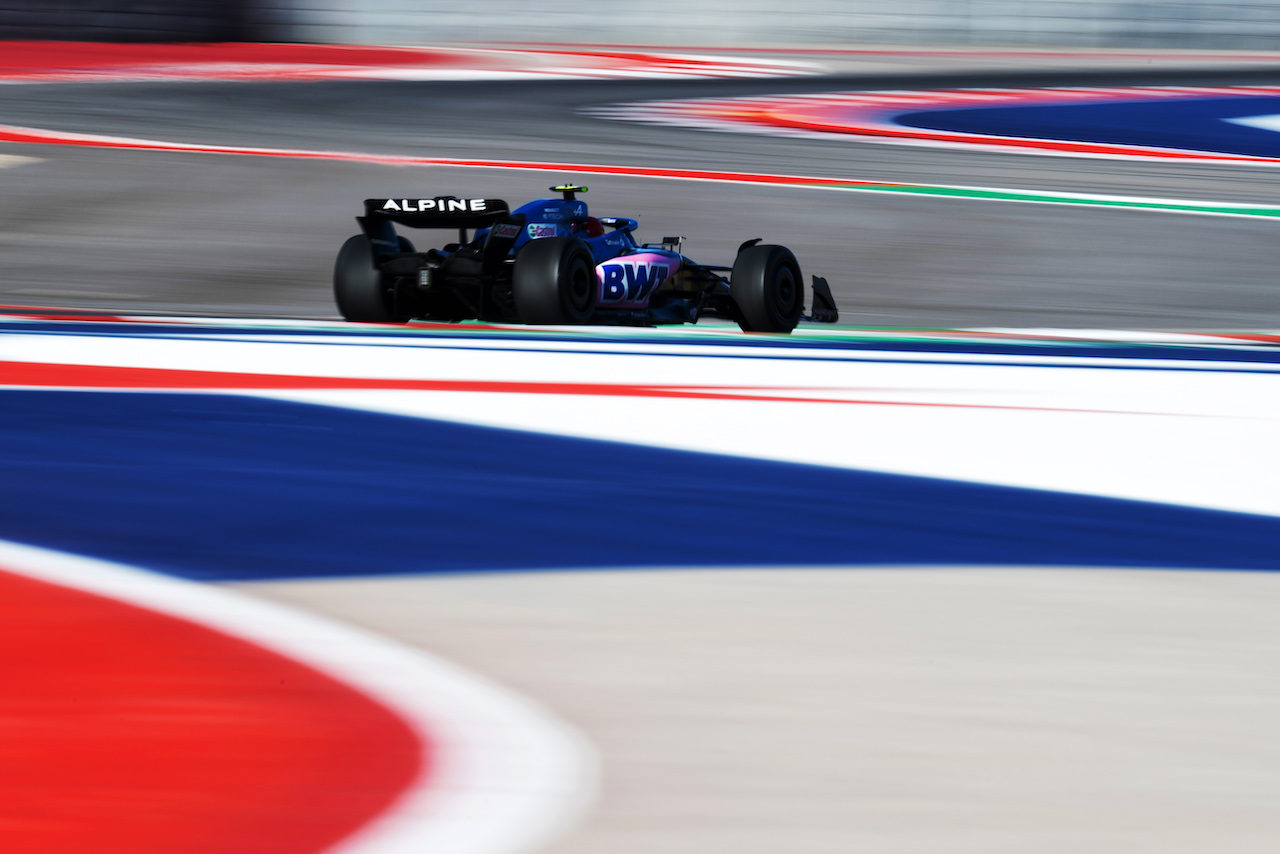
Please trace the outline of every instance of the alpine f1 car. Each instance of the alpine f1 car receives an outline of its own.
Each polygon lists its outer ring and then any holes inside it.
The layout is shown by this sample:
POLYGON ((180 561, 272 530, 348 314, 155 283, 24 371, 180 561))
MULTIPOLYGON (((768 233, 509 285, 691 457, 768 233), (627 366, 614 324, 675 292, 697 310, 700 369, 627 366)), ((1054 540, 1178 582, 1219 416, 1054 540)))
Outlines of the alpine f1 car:
POLYGON ((562 197, 539 199, 512 210, 500 199, 454 197, 365 200, 365 215, 357 218, 362 232, 348 239, 338 254, 334 275, 335 298, 343 317, 351 321, 384 322, 478 320, 553 325, 593 323, 643 325, 694 322, 707 315, 732 319, 746 331, 790 333, 801 320, 834 323, 839 318, 827 281, 814 276, 811 314, 805 315, 803 279, 796 257, 784 246, 763 244, 759 239, 743 242, 731 266, 702 265, 682 254, 682 238, 665 236, 659 244, 638 243, 634 235, 639 224, 634 218, 589 216, 587 204, 576 196, 587 187, 564 185, 550 188, 562 197), (419 253, 396 227, 459 229, 458 242, 419 253))

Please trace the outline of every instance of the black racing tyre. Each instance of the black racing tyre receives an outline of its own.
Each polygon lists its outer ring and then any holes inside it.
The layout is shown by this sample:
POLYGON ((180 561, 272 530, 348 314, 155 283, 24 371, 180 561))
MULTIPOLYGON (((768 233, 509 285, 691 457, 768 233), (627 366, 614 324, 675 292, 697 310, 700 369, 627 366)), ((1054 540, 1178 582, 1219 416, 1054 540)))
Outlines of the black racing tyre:
POLYGON ((594 311, 599 288, 593 257, 588 247, 577 238, 563 236, 531 240, 517 254, 513 275, 513 295, 517 317, 522 323, 559 325, 587 323, 594 311))
POLYGON ((803 315, 804 305, 803 281, 799 265, 792 252, 784 246, 763 244, 747 248, 738 255, 733 265, 730 283, 730 295, 740 314, 739 324, 744 331, 789 333, 794 329, 803 315))
POLYGON ((334 268, 334 294, 340 312, 344 318, 350 321, 375 322, 403 322, 409 318, 395 316, 394 302, 387 279, 375 266, 372 244, 364 234, 350 237, 340 249, 334 268))

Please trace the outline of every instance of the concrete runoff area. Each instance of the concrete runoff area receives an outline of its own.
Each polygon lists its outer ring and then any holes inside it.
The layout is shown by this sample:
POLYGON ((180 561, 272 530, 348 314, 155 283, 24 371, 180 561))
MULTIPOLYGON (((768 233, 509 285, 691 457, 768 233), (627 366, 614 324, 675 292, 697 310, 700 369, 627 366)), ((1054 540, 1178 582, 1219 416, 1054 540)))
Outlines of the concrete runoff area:
POLYGON ((352 623, 451 659, 530 697, 581 730, 602 751, 602 798, 581 827, 547 850, 551 854, 727 851, 914 854, 964 852, 1270 852, 1280 831, 1280 689, 1274 677, 1280 670, 1280 578, 1273 574, 1139 570, 1015 568, 778 569, 585 572, 245 583, 235 589, 352 623))

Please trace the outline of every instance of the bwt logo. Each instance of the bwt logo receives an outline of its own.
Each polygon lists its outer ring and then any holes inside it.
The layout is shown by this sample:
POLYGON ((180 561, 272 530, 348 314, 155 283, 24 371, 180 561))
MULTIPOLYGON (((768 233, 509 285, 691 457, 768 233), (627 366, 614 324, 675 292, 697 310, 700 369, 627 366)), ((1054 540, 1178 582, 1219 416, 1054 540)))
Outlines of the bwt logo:
POLYGON ((618 302, 634 303, 645 301, 657 286, 669 277, 670 266, 658 264, 630 264, 622 263, 605 266, 600 299, 601 303, 618 302))

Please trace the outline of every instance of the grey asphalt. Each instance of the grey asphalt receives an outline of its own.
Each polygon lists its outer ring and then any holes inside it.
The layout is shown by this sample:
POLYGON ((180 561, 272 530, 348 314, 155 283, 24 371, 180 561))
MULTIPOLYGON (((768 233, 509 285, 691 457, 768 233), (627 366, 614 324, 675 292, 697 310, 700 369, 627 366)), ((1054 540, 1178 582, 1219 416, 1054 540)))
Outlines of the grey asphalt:
MULTIPOLYGON (((709 264, 728 261, 739 242, 754 236, 793 247, 804 269, 831 280, 846 324, 898 326, 1048 326, 1207 329, 1280 328, 1275 223, 1128 211, 1111 211, 584 175, 405 167, 244 157, 9 145, 3 151, 42 159, 0 171, 0 302, 136 311, 334 317, 329 287, 332 260, 365 196, 449 193, 505 197, 514 204, 542 194, 550 183, 577 178, 589 184, 593 213, 638 216, 645 239, 683 233, 688 253, 709 264)), ((827 90, 996 85, 1259 83, 1280 81, 1280 71, 1026 72, 1016 74, 874 75, 779 80, 240 84, 231 83, 59 84, 2 87, 0 123, 188 142, 448 157, 511 159, 808 174, 840 178, 1127 194, 1204 200, 1276 203, 1280 171, 1259 167, 1153 164, 736 135, 610 122, 578 114, 583 107, 644 99, 827 90)))
POLYGON ((241 591, 331 617, 430 651, 515 689, 582 731, 601 754, 601 796, 580 826, 545 854, 703 854, 707 852, 838 854, 1016 854, 1273 852, 1280 827, 1280 693, 1273 678, 1280 661, 1279 576, 1273 573, 1205 573, 1147 570, 898 567, 547 573, 244 583, 241 591))

